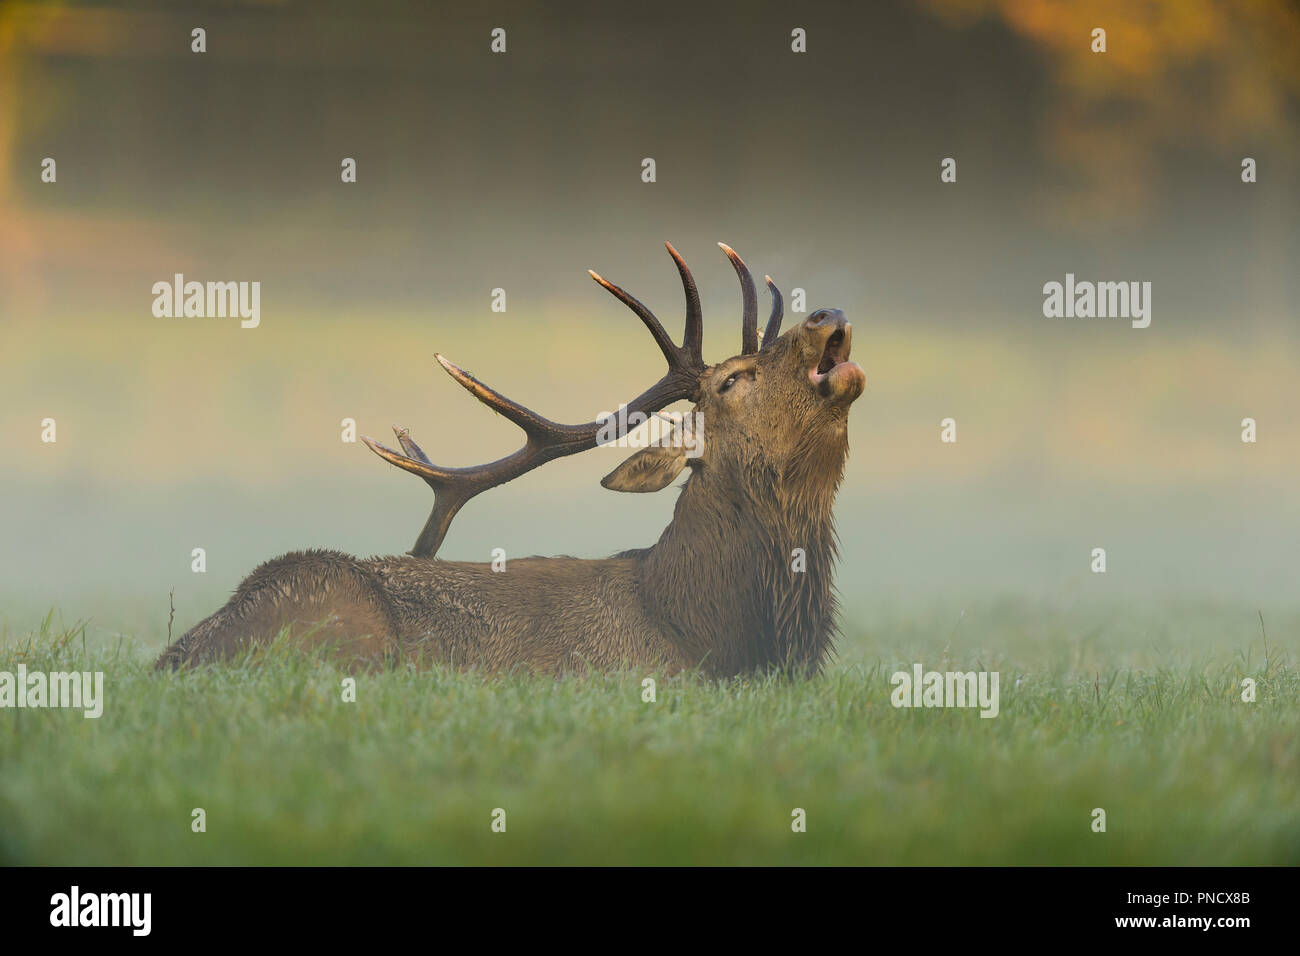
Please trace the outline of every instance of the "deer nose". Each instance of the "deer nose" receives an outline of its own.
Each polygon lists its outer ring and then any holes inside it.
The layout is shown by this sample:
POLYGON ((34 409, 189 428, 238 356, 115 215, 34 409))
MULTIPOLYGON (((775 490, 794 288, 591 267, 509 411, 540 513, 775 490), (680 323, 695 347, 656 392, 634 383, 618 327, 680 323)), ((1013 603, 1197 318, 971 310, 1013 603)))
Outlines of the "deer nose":
POLYGON ((822 309, 814 312, 804 322, 805 327, 810 329, 839 328, 847 324, 846 318, 840 309, 822 309))

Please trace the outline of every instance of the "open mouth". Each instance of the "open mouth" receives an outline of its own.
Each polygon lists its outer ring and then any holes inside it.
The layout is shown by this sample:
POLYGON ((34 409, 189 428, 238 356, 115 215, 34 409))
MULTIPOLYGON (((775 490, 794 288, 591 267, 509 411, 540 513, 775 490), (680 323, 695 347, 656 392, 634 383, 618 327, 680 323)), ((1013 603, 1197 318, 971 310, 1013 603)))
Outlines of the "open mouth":
POLYGON ((816 377, 819 378, 830 372, 835 366, 847 360, 849 350, 845 345, 845 335, 841 328, 835 331, 828 339, 821 358, 816 369, 816 377))
POLYGON ((865 374, 859 365, 849 360, 851 341, 847 322, 843 327, 836 329, 827 339, 817 365, 807 371, 810 381, 821 396, 837 404, 846 405, 861 395, 865 387, 865 374))

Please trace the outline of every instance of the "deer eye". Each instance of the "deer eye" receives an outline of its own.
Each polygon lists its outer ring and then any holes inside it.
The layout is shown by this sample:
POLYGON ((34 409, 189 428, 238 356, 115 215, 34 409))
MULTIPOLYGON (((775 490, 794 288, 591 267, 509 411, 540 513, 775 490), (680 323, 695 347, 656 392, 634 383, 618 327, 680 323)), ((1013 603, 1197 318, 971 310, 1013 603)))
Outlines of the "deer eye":
POLYGON ((720 394, 725 392, 741 379, 751 373, 746 370, 738 370, 730 375, 718 388, 718 393, 720 394))

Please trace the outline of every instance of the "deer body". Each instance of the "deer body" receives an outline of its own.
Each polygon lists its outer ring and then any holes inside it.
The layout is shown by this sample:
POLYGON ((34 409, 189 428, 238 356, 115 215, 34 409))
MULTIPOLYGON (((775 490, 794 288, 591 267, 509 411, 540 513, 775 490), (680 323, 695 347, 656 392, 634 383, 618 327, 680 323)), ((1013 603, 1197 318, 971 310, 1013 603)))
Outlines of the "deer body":
MULTIPOLYGON (((780 337, 780 297, 768 279, 776 302, 759 352, 751 281, 746 295, 745 352, 713 367, 699 361, 699 302, 688 270, 669 245, 687 290, 687 342, 675 347, 640 303, 596 277, 644 319, 670 360, 670 374, 632 404, 658 408, 679 397, 692 397, 707 427, 703 454, 688 459, 680 447, 653 445, 631 456, 601 483, 614 491, 659 491, 690 466, 671 522, 653 546, 598 560, 532 557, 509 560, 503 572, 485 564, 438 560, 432 556, 457 509, 470 497, 550 458, 591 448, 594 426, 558 426, 513 403, 439 357, 445 368, 476 396, 522 425, 530 440, 516 455, 477 469, 440 469, 404 432, 395 428, 406 455, 367 441, 380 456, 425 478, 439 496, 434 511, 411 556, 360 559, 334 551, 295 552, 264 564, 243 581, 226 606, 198 624, 162 654, 158 668, 222 659, 288 628, 299 644, 327 643, 349 667, 401 661, 503 670, 519 667, 550 673, 630 667, 670 673, 689 667, 717 677, 773 669, 815 674, 832 648, 835 611, 833 568, 836 552, 832 508, 847 451, 847 412, 866 382, 860 368, 848 360, 850 327, 838 311, 820 311, 780 337)), ((725 246, 745 289, 749 272, 725 246)))

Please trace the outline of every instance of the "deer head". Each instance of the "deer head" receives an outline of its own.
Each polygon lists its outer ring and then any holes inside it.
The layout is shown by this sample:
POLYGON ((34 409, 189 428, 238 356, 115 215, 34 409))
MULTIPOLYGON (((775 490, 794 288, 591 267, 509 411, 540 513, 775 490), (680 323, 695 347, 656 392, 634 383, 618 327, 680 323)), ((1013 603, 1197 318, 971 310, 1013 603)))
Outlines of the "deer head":
POLYGON ((759 351, 737 355, 702 371, 693 414, 683 418, 677 428, 694 433, 678 435, 633 455, 602 481, 603 487, 624 492, 652 492, 667 486, 687 465, 703 480, 704 474, 734 490, 752 489, 756 495, 777 494, 781 504, 789 504, 791 496, 806 497, 827 486, 832 491, 846 449, 847 409, 866 387, 863 369, 848 360, 851 344, 851 327, 840 310, 820 310, 780 337, 766 340, 759 351))
MULTIPOLYGON (((839 310, 819 310, 782 335, 783 298, 769 276, 765 278, 774 300, 761 344, 757 335, 757 294, 748 268, 734 251, 720 243, 740 281, 743 301, 741 353, 713 366, 703 362, 701 301, 691 272, 671 244, 665 244, 680 274, 686 298, 686 322, 682 345, 675 344, 651 311, 623 290, 591 271, 590 276, 641 318, 669 364, 663 379, 626 404, 622 420, 634 422, 681 399, 695 402, 693 421, 704 422, 703 432, 693 435, 690 456, 685 441, 669 441, 637 451, 604 479, 601 485, 616 491, 649 492, 666 487, 688 464, 701 491, 711 486, 734 502, 796 514, 828 513, 847 452, 847 410, 865 389, 865 373, 850 357, 851 326, 839 310)), ((439 355, 441 366, 474 396, 521 427, 527 440, 518 451, 493 463, 467 468, 446 468, 432 463, 404 428, 393 427, 404 454, 362 436, 368 447, 386 460, 423 478, 435 491, 435 507, 410 554, 434 556, 455 514, 472 497, 552 460, 594 448, 611 423, 604 420, 578 425, 557 424, 510 400, 439 355)))

